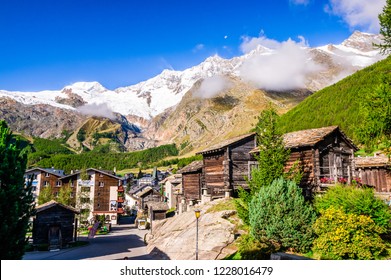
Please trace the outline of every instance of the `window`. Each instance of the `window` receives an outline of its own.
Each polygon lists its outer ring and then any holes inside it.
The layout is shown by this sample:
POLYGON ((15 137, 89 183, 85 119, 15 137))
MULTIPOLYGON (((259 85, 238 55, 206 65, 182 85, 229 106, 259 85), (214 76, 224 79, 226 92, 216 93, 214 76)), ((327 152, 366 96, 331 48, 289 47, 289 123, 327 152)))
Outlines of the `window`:
POLYGON ((45 174, 45 177, 50 177, 50 175, 47 171, 45 174))
POLYGON ((49 181, 44 181, 44 186, 49 186, 49 181))
POLYGON ((55 196, 57 198, 59 195, 58 191, 57 193, 56 191, 54 194, 54 198, 55 196))
POLYGON ((61 181, 57 181, 56 184, 57 187, 60 187, 61 185, 61 181))
POLYGON ((99 187, 104 187, 104 182, 99 182, 99 187))

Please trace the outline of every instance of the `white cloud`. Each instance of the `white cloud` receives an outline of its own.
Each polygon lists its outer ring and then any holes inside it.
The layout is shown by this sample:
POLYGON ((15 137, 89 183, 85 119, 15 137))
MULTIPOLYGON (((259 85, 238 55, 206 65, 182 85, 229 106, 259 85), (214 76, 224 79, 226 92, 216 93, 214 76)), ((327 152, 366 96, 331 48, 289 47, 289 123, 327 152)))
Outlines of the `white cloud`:
POLYGON ((215 96, 219 93, 230 88, 233 84, 225 77, 220 75, 216 75, 211 77, 205 78, 202 82, 200 86, 193 94, 194 97, 205 98, 211 98, 215 96))
POLYGON ((295 5, 308 5, 310 1, 311 0, 290 0, 290 4, 291 3, 295 5))
POLYGON ((193 48, 193 52, 197 52, 202 50, 206 47, 205 46, 204 44, 198 44, 193 48))
POLYGON ((378 16, 382 11, 383 7, 385 6, 386 0, 330 0, 328 5, 325 6, 325 11, 328 13, 339 16, 353 29, 360 28, 364 31, 378 33, 380 28, 379 23, 378 16))
POLYGON ((95 103, 91 103, 93 104, 89 104, 78 107, 76 110, 85 115, 89 115, 99 117, 103 117, 111 119, 115 119, 115 116, 113 112, 106 103, 101 103, 99 104, 95 103))
POLYGON ((290 39, 284 42, 280 42, 263 37, 258 38, 244 39, 242 46, 242 50, 251 50, 255 43, 259 43, 266 44, 273 49, 271 52, 260 54, 255 53, 240 67, 240 76, 245 80, 252 83, 256 86, 260 88, 272 90, 285 90, 299 88, 304 88, 307 74, 323 69, 312 60, 307 48, 307 43, 304 37, 300 36, 300 41, 296 42, 290 39))

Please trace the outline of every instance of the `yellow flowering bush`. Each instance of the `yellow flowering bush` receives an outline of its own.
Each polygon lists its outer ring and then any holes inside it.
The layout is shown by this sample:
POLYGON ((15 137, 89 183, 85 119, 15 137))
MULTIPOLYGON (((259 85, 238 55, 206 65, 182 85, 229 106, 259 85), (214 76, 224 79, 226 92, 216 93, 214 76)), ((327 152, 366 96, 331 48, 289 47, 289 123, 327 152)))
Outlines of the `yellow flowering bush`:
POLYGON ((322 259, 332 259, 336 260, 349 259, 359 259, 363 260, 378 259, 384 257, 387 253, 385 244, 378 234, 384 233, 384 229, 379 226, 369 217, 364 215, 350 214, 346 214, 341 209, 331 208, 321 211, 321 215, 314 224, 313 228, 318 237, 314 240, 313 247, 314 255, 318 255, 322 259))

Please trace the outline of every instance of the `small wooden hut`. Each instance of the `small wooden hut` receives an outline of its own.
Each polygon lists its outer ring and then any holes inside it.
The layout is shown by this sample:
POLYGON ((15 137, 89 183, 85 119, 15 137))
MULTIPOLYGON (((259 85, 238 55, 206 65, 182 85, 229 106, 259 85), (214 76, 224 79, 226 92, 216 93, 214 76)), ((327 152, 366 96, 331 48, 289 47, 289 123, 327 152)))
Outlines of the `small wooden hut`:
MULTIPOLYGON (((340 130, 338 126, 329 126, 320 128, 310 129, 292 132, 284 134, 283 137, 285 147, 290 150, 290 155, 285 168, 287 172, 296 162, 301 166, 303 173, 303 177, 300 185, 307 190, 306 194, 309 196, 312 190, 321 190, 322 188, 339 181, 349 183, 353 179, 354 173, 354 152, 358 150, 351 140, 340 130)), ((260 150, 256 148, 251 152, 256 154, 260 150)))
POLYGON ((37 207, 36 208, 36 216, 33 223, 33 245, 47 245, 49 249, 56 249, 66 247, 67 244, 74 241, 75 225, 75 215, 80 213, 72 207, 64 205, 53 200, 37 207))
POLYGON ((183 195, 186 201, 201 201, 201 191, 203 183, 203 176, 202 172, 203 162, 204 161, 200 160, 199 161, 195 161, 184 167, 176 173, 182 174, 182 181, 183 195))
POLYGON ((371 157, 356 157, 355 160, 356 176, 360 179, 362 184, 369 186, 374 187, 377 193, 391 193, 391 176, 390 163, 388 157, 383 155, 378 155, 371 157))
POLYGON ((169 209, 167 203, 163 202, 150 201, 146 203, 146 207, 148 208, 148 216, 154 220, 161 220, 166 218, 166 214, 168 209, 169 209))
POLYGON ((246 178, 249 174, 249 162, 254 162, 254 157, 250 152, 256 145, 256 133, 245 134, 222 142, 198 153, 203 155, 203 162, 202 175, 204 183, 202 187, 203 193, 211 196, 211 199, 232 196, 235 191, 241 186, 245 188, 247 187, 247 183, 246 178))

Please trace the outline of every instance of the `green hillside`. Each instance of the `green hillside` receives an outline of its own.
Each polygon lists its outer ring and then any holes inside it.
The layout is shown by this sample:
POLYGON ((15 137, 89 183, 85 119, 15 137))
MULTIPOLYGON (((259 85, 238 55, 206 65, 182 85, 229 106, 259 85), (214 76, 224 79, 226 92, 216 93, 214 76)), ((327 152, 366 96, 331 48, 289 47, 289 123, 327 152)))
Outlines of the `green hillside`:
POLYGON ((391 57, 387 58, 359 71, 335 84, 321 90, 306 98, 305 100, 282 116, 280 123, 283 132, 289 132, 297 130, 307 129, 333 125, 337 125, 352 139, 358 144, 360 144, 359 138, 357 134, 357 128, 363 124, 363 119, 360 110, 360 106, 369 94, 371 94, 381 81, 381 77, 385 76, 391 81, 391 57))

